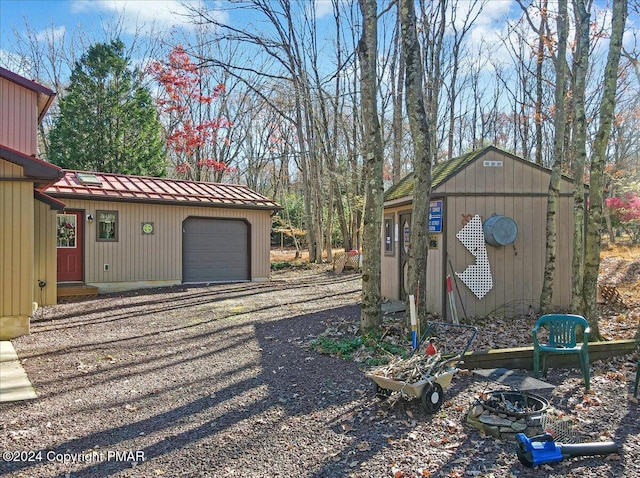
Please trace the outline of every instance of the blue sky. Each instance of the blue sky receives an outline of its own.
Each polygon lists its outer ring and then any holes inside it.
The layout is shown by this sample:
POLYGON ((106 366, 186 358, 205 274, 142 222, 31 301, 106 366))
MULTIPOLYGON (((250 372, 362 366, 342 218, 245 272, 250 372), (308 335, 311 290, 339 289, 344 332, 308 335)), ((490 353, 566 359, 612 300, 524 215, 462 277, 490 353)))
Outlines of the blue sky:
MULTIPOLYGON (((108 40, 103 32, 105 25, 114 25, 120 19, 123 34, 120 39, 129 44, 135 31, 144 38, 153 28, 155 35, 172 33, 176 36, 186 36, 194 26, 189 23, 184 5, 185 1, 196 7, 204 5, 216 8, 216 14, 221 21, 243 28, 253 20, 246 10, 239 10, 231 3, 225 0, 0 0, 0 64, 7 65, 12 63, 5 60, 16 51, 14 29, 24 36, 26 18, 32 34, 37 38, 65 35, 74 36, 79 30, 86 35, 86 39, 91 42, 108 40)), ((520 8, 514 0, 489 0, 467 38, 471 44, 478 44, 482 41, 499 45, 504 32, 506 17, 521 16, 520 8)), ((331 0, 298 0, 298 6, 314 4, 321 28, 323 18, 332 24, 331 0)), ((458 0, 459 10, 469 8, 473 1, 458 0)), ((637 32, 637 18, 631 16, 629 20, 630 29, 637 32)), ((606 0, 596 0, 596 5, 605 6, 606 0)), ((380 0, 381 5, 386 6, 389 0, 380 0)), ((630 30, 627 47, 632 40, 630 30)), ((252 27, 260 29, 260 23, 252 27)))
MULTIPOLYGON (((184 37, 195 27, 188 20, 189 11, 183 4, 188 3, 197 9, 205 5, 209 8, 215 8, 217 18, 223 22, 245 27, 252 17, 244 10, 240 10, 232 3, 221 0, 0 0, 0 64, 13 64, 6 59, 16 51, 14 29, 25 37, 27 23, 32 36, 40 40, 45 38, 68 36, 77 37, 77 32, 82 32, 90 42, 106 41, 105 26, 114 26, 119 20, 123 34, 119 37, 128 45, 135 33, 144 38, 150 36, 149 32, 153 31, 153 36, 172 34, 178 37, 184 37)), ((316 13, 319 19, 331 17, 331 0, 300 0, 299 5, 310 5, 315 2, 316 13)))
MULTIPOLYGON (((20 28, 24 26, 23 18, 27 18, 34 31, 40 31, 53 25, 57 28, 69 28, 80 25, 89 31, 100 27, 100 23, 115 19, 123 10, 126 14, 126 26, 129 31, 134 31, 136 24, 148 24, 155 23, 162 29, 185 26, 187 22, 181 15, 186 13, 181 1, 175 0, 0 0, 0 24, 3 36, 14 27, 20 28)), ((192 4, 199 4, 193 0, 192 4)))
MULTIPOLYGON (((31 30, 37 35, 42 35, 45 30, 51 30, 57 35, 80 29, 88 34, 89 38, 99 35, 105 25, 112 25, 121 18, 124 33, 132 34, 142 27, 142 33, 147 34, 152 29, 163 32, 176 31, 188 31, 191 26, 186 17, 188 13, 181 0, 0 0, 0 50, 11 51, 12 47, 10 40, 13 36, 13 29, 25 32, 25 18, 31 30)), ((201 5, 199 0, 188 0, 195 6, 201 5)))
MULTIPOLYGON (((25 18, 32 35, 39 39, 55 37, 77 37, 77 31, 82 31, 90 42, 107 40, 103 32, 105 25, 114 25, 119 18, 124 33, 121 38, 127 45, 132 39, 127 35, 136 32, 144 37, 152 28, 157 33, 167 34, 171 32, 176 36, 188 35, 193 26, 188 20, 183 0, 0 0, 0 64, 13 65, 13 61, 7 61, 11 54, 16 52, 14 29, 25 37, 25 18)), ((472 32, 472 37, 489 39, 497 36, 504 23, 505 14, 519 12, 514 0, 491 0, 485 7, 472 32)), ((239 10, 231 3, 225 0, 187 0, 192 6, 199 7, 203 5, 216 8, 218 19, 244 29, 252 19, 246 10, 239 10)), ((316 12, 322 32, 323 20, 333 25, 331 0, 299 0, 297 6, 315 5, 316 12)), ((461 10, 470 2, 460 0, 461 10)), ((335 34, 326 28, 330 41, 335 34)), ((381 7, 388 5, 388 0, 380 0, 381 7)), ((254 28, 259 29, 261 24, 255 24, 254 28)))
MULTIPOLYGON (((27 18, 32 30, 39 32, 52 27, 59 30, 64 28, 71 29, 81 25, 85 31, 95 31, 101 29, 101 23, 108 23, 115 20, 123 13, 125 31, 132 33, 142 25, 149 27, 153 25, 156 30, 167 32, 171 30, 188 30, 192 27, 187 20, 188 10, 184 7, 185 2, 197 8, 203 5, 218 8, 219 16, 225 21, 241 21, 240 15, 246 16, 246 11, 239 13, 232 3, 222 0, 14 0, 0 0, 0 32, 4 42, 10 35, 13 28, 24 29, 24 18, 27 18)), ((300 4, 315 2, 317 15, 321 17, 331 14, 331 0, 300 0, 300 4)), ((4 44, 0 45, 4 49, 10 49, 10 45, 4 44)))

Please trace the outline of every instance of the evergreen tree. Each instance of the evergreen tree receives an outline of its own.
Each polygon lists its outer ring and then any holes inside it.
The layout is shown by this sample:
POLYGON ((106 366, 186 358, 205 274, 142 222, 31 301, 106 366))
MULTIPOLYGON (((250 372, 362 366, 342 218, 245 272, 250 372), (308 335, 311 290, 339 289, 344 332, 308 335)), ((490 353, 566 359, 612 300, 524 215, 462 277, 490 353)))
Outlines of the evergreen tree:
POLYGON ((64 168, 116 173, 155 176, 165 175, 165 154, 161 128, 154 102, 148 90, 136 81, 137 74, 128 68, 129 60, 124 55, 124 45, 119 39, 107 44, 100 43, 92 46, 75 65, 66 94, 59 102, 60 113, 50 134, 49 161, 64 168))

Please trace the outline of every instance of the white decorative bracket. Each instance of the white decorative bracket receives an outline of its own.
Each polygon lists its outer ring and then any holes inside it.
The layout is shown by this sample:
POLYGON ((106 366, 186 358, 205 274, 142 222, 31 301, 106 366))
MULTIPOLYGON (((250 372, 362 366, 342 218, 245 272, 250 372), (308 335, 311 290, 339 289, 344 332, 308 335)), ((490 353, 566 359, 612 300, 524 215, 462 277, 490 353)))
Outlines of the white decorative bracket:
POLYGON ((493 286, 492 276, 488 259, 482 222, 480 215, 476 215, 455 235, 476 259, 476 263, 468 266, 464 272, 456 274, 469 289, 481 300, 493 286))

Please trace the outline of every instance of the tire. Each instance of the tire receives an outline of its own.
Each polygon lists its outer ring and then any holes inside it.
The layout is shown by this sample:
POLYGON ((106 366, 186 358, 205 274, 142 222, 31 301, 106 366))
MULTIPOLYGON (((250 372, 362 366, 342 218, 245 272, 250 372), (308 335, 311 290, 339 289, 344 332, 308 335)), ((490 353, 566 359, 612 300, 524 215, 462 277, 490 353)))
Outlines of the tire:
POLYGON ((432 414, 437 412, 441 407, 444 401, 444 395, 442 387, 439 383, 435 382, 425 384, 425 387, 421 398, 423 407, 427 413, 432 414))
POLYGON ((390 397, 392 393, 392 390, 383 388, 381 387, 376 383, 374 383, 374 388, 376 397, 383 399, 386 399, 390 397))

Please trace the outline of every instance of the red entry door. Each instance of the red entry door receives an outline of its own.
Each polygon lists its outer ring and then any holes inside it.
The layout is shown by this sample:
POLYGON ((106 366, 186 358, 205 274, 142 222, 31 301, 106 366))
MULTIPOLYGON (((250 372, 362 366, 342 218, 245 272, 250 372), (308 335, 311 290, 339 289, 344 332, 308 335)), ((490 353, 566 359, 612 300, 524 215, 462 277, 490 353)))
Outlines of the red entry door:
POLYGON ((57 282, 78 281, 83 281, 83 213, 79 211, 65 211, 57 215, 57 282))

